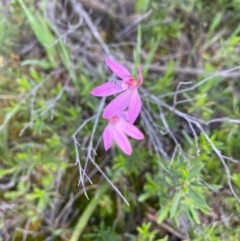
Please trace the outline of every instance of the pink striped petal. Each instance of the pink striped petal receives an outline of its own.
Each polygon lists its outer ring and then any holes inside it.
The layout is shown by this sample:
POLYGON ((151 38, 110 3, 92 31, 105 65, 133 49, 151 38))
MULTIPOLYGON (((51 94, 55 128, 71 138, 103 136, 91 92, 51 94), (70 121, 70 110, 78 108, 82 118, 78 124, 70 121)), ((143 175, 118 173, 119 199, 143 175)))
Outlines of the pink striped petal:
POLYGON ((132 151, 132 148, 129 140, 122 130, 118 127, 120 126, 115 126, 114 129, 113 136, 114 140, 116 143, 125 154, 130 155, 131 155, 132 151))
POLYGON ((103 137, 104 147, 106 151, 111 147, 113 140, 113 132, 112 127, 109 123, 105 128, 103 132, 103 137))
POLYGON ((131 75, 127 68, 117 62, 110 59, 106 58, 106 60, 105 60, 110 69, 119 77, 122 79, 125 79, 127 77, 131 77, 131 75))
POLYGON ((122 85, 122 81, 118 81, 116 82, 108 81, 110 82, 103 83, 103 84, 98 86, 91 91, 91 94, 95 96, 102 96, 100 97, 109 96, 123 91, 123 87, 120 85, 122 85))
POLYGON ((132 125, 134 123, 138 116, 141 110, 142 104, 139 94, 137 89, 133 90, 133 95, 132 93, 131 99, 129 105, 128 113, 129 117, 129 121, 132 125))
POLYGON ((140 86, 143 82, 142 70, 140 66, 138 69, 138 79, 140 83, 140 86))
POLYGON ((122 93, 114 99, 108 104, 104 110, 103 114, 103 118, 109 119, 111 117, 119 114, 125 110, 128 107, 131 97, 133 91, 132 90, 128 90, 122 93))
POLYGON ((123 120, 122 119, 120 126, 121 124, 122 129, 124 132, 124 133, 133 138, 137 140, 141 140, 144 139, 144 136, 142 132, 135 126, 123 120))

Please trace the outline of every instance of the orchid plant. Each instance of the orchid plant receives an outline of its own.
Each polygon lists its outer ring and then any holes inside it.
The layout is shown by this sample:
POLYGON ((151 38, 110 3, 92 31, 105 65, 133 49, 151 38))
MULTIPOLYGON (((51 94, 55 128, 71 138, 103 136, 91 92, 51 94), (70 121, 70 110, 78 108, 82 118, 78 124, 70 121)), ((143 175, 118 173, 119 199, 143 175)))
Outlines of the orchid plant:
POLYGON ((93 89, 91 92, 92 95, 100 97, 104 97, 116 94, 121 93, 106 106, 103 112, 103 118, 108 119, 108 124, 104 130, 103 135, 104 147, 107 151, 111 146, 113 141, 117 142, 116 143, 124 153, 130 155, 132 152, 132 148, 129 140, 126 135, 138 140, 142 140, 144 136, 140 130, 136 127, 133 124, 137 118, 141 110, 142 104, 138 91, 138 88, 142 85, 143 79, 142 75, 142 71, 140 67, 138 69, 138 78, 134 78, 126 67, 122 65, 117 62, 107 58, 106 63, 116 76, 121 80, 109 81, 93 89), (128 108, 127 112, 124 111, 128 108))

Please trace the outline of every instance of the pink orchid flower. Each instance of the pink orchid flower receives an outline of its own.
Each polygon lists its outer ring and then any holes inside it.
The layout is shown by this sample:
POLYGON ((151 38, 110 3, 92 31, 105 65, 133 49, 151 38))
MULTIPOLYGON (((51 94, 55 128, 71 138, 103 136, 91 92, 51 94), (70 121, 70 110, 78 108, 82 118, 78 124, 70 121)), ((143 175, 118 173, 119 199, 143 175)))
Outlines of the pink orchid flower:
POLYGON ((121 80, 113 81, 109 81, 97 87, 92 90, 91 94, 95 96, 108 96, 122 92, 123 92, 108 104, 104 110, 103 117, 107 119, 113 116, 117 115, 121 113, 128 107, 129 123, 133 124, 137 118, 141 110, 142 104, 138 91, 138 87, 142 85, 143 79, 142 75, 142 71, 140 67, 138 69, 138 77, 137 79, 132 76, 127 68, 116 62, 110 59, 106 59, 106 62, 109 67, 121 80))
POLYGON ((132 147, 127 135, 137 140, 141 140, 145 138, 142 132, 135 126, 126 121, 126 115, 122 114, 118 115, 108 118, 108 124, 105 128, 103 132, 103 137, 104 147, 106 151, 110 148, 113 142, 114 141, 126 155, 131 155, 132 151, 132 147))

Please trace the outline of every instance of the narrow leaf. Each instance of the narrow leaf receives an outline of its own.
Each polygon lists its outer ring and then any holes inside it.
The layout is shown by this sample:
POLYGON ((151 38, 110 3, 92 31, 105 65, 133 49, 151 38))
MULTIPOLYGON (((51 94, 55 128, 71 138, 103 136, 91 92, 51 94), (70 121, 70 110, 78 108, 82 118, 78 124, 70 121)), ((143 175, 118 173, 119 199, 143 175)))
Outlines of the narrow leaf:
POLYGON ((180 191, 178 192, 176 192, 173 198, 171 211, 170 212, 170 217, 172 218, 176 215, 177 209, 179 205, 180 199, 182 195, 182 192, 180 191))

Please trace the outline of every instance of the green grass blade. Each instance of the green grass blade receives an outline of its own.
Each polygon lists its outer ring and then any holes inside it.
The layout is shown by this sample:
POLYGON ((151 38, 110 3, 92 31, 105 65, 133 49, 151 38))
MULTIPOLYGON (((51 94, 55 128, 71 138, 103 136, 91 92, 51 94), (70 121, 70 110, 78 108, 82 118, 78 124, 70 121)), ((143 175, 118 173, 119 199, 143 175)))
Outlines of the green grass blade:
POLYGON ((107 183, 103 183, 98 192, 95 196, 90 202, 86 209, 85 209, 76 226, 75 227, 74 231, 70 240, 71 241, 78 241, 87 223, 91 217, 92 214, 96 208, 103 195, 104 195, 108 188, 108 184, 107 183))
POLYGON ((51 47, 52 48, 45 47, 49 45, 54 42, 54 37, 51 32, 49 28, 48 24, 44 18, 43 18, 39 12, 34 13, 34 14, 30 11, 22 0, 18 0, 19 3, 24 13, 27 18, 30 25, 34 33, 40 44, 44 47, 47 54, 49 60, 53 67, 56 67, 57 65, 56 57, 57 53, 55 48, 51 47))

